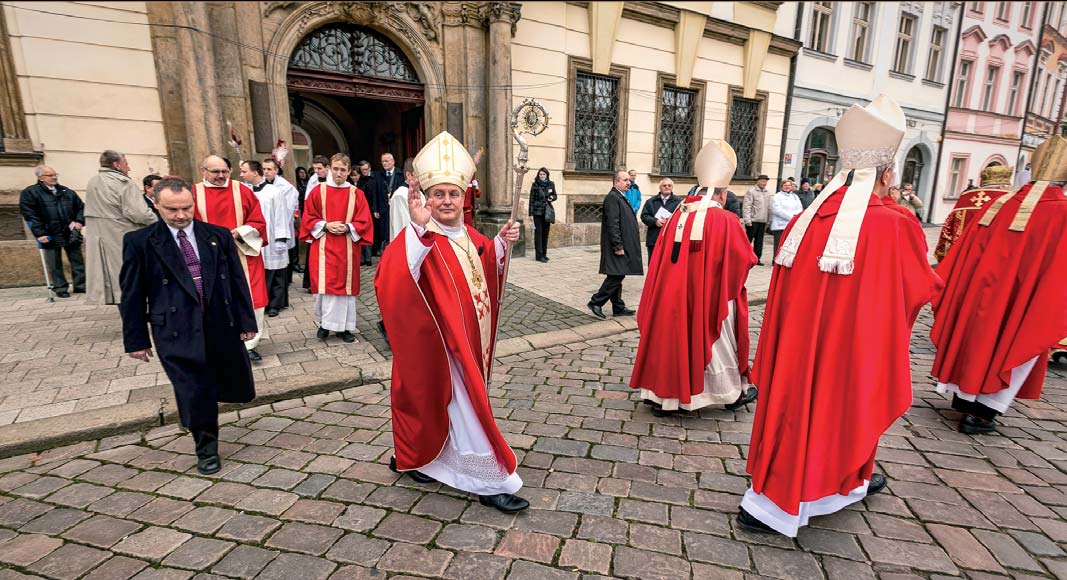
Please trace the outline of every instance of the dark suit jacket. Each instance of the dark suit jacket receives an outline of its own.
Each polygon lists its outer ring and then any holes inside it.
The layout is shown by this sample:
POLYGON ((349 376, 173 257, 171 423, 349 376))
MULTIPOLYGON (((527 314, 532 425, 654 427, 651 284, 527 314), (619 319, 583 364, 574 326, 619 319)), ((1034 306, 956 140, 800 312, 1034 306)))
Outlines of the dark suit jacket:
POLYGON ((406 185, 402 168, 394 167, 391 179, 387 178, 384 170, 373 172, 374 185, 372 194, 368 194, 368 200, 371 207, 371 211, 379 213, 379 218, 374 220, 375 242, 389 241, 389 201, 393 192, 400 187, 406 185))
POLYGON ((600 273, 607 275, 642 275, 644 271, 637 219, 627 198, 613 187, 603 201, 603 214, 601 232, 601 252, 600 273), (613 253, 618 249, 623 249, 626 253, 620 256, 613 253))
POLYGON ((250 362, 240 333, 258 331, 249 290, 236 246, 228 229, 198 221, 194 221, 193 232, 200 259, 205 303, 202 311, 194 282, 184 259, 166 224, 160 222, 126 234, 123 241, 123 264, 120 276, 122 295, 120 306, 125 352, 134 352, 154 346, 161 363, 173 386, 182 424, 191 430, 217 427, 218 417, 217 402, 250 402, 255 395, 250 362))
POLYGON ((656 195, 645 202, 641 214, 641 220, 648 228, 646 236, 646 246, 650 248, 654 247, 660 233, 661 228, 656 225, 657 221, 655 214, 662 208, 666 208, 666 210, 673 213, 683 199, 672 194, 665 204, 661 195, 656 195))

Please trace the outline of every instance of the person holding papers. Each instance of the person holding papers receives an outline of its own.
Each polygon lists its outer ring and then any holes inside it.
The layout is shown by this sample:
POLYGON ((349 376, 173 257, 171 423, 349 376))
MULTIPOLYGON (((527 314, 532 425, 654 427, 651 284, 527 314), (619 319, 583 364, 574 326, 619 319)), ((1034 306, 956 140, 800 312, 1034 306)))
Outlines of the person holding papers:
POLYGON ((663 178, 659 184, 659 195, 652 197, 645 203, 641 213, 641 220, 647 227, 646 242, 649 258, 649 264, 651 265, 652 254, 661 230, 681 202, 681 198, 673 194, 674 182, 668 178, 663 178))

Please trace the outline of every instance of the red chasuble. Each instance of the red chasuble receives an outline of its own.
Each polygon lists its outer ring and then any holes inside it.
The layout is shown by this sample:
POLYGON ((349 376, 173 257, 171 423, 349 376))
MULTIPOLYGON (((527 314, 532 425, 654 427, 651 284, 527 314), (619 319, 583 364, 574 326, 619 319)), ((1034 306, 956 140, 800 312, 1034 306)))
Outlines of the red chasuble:
MULTIPOLYGON (((821 205, 800 245, 792 269, 775 264, 751 380, 761 391, 753 428, 747 470, 752 476, 752 490, 766 496, 784 511, 797 516, 800 502, 814 501, 834 494, 848 494, 870 477, 880 435, 910 407, 912 396, 909 348, 912 326, 924 304, 931 300, 943 284, 927 263, 925 237, 910 219, 886 207, 872 194, 860 231, 853 273, 846 276, 819 271, 818 262, 846 190, 843 186, 821 205)), ((795 223, 795 219, 783 233, 783 240, 795 223)))
MULTIPOLYGON (((194 193, 197 219, 232 230, 243 225, 248 225, 256 230, 265 244, 267 240, 266 223, 261 211, 260 203, 254 192, 248 186, 232 180, 227 186, 215 187, 200 183, 194 185, 194 193)), ((262 256, 249 256, 239 252, 243 263, 246 277, 249 283, 253 306, 255 309, 267 307, 268 297, 262 256)))
POLYGON ((939 263, 944 260, 953 244, 960 239, 965 232, 970 230, 976 222, 978 213, 991 202, 1010 192, 1010 190, 990 188, 991 189, 975 189, 964 192, 957 201, 953 209, 944 222, 934 254, 939 263))
MULTIPOLYGON (((675 236, 678 224, 684 213, 676 210, 662 229, 654 250, 642 297, 646 307, 639 309, 637 317, 641 337, 630 384, 632 388, 650 390, 661 399, 678 399, 681 404, 690 404, 691 397, 704 391, 704 372, 712 358, 712 347, 718 339, 729 310, 728 303, 736 300, 734 332, 738 351, 739 370, 742 377, 747 376, 749 355, 748 310, 745 284, 749 270, 758 262, 745 232, 735 214, 715 206, 706 210, 702 240, 691 240, 696 219, 687 218, 675 256, 675 236)), ((699 202, 702 198, 694 196, 686 199, 684 204, 699 202)))
POLYGON ((911 210, 901 205, 887 195, 887 196, 881 199, 884 206, 903 215, 909 216, 913 220, 915 224, 921 227, 921 223, 915 213, 911 210))
POLYGON ((346 187, 333 187, 324 183, 311 190, 306 198, 301 227, 303 239, 313 239, 309 252, 307 272, 311 275, 310 289, 313 294, 341 295, 354 296, 360 293, 360 278, 359 273, 360 247, 373 243, 373 225, 370 209, 364 193, 353 185, 346 187), (327 233, 316 239, 311 238, 310 234, 317 224, 322 221, 328 222, 339 221, 349 224, 360 237, 355 243, 347 232, 343 235, 327 233))
MULTIPOLYGON (((937 350, 932 373, 940 382, 958 385, 961 391, 975 395, 996 393, 1008 387, 1011 370, 1037 356, 1038 360, 1016 398, 1039 399, 1048 363, 1047 352, 1067 334, 1067 271, 1061 263, 1067 252, 1067 237, 1063 232, 1067 219, 1067 198, 1060 186, 1047 185, 1022 232, 1010 230, 1022 201, 1032 189, 1030 183, 1005 202, 988 227, 976 224, 969 227, 938 268, 947 285, 944 291, 933 303, 935 320, 931 335, 937 350)), ((976 223, 994 204, 986 204, 986 209, 971 217, 976 223)))
POLYGON ((384 250, 375 278, 377 299, 393 353, 391 396, 392 423, 397 467, 401 470, 418 469, 437 459, 449 435, 448 405, 452 398, 452 384, 447 354, 451 354, 463 378, 471 404, 500 464, 511 474, 516 470, 516 458, 495 423, 487 392, 502 291, 495 243, 468 226, 466 230, 476 250, 469 258, 480 263, 485 289, 478 298, 474 296, 460 260, 469 260, 463 251, 456 250, 446 236, 428 232, 420 239, 431 251, 422 264, 418 284, 409 269, 404 231, 384 250), (488 340, 483 342, 478 310, 491 326, 488 340))

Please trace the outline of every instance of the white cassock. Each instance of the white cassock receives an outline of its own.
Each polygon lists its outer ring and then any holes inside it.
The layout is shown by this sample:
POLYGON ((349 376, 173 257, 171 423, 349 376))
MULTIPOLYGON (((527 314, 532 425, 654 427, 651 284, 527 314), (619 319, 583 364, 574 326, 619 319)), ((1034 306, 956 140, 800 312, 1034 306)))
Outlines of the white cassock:
POLYGON ((287 237, 287 248, 294 248, 296 245, 296 236, 294 216, 299 206, 299 198, 300 194, 293 184, 279 174, 275 179, 272 185, 280 191, 284 200, 286 208, 288 212, 288 222, 290 231, 287 237))
MULTIPOLYGON (((517 492, 523 484, 518 473, 507 474, 500 464, 471 404, 462 373, 452 354, 446 348, 451 378, 453 396, 448 406, 449 424, 449 436, 438 458, 418 470, 450 487, 479 495, 491 495, 517 492)), ((418 238, 427 230, 412 224, 404 229, 409 269, 417 285, 420 277, 422 263, 433 248, 425 246, 418 238)), ((451 239, 461 239, 467 235, 465 226, 451 227, 436 222, 435 227, 451 239)), ((504 257, 506 245, 498 236, 494 241, 498 256, 504 257)), ((503 271, 503 261, 498 261, 499 272, 503 271)))
MULTIPOLYGON (((356 310, 357 297, 345 295, 314 294, 315 306, 315 320, 320 327, 326 330, 336 332, 356 332, 357 316, 356 310)), ((325 221, 319 221, 312 229, 311 236, 318 239, 325 235, 325 221)), ((348 187, 348 182, 338 185, 333 182, 332 175, 328 175, 325 181, 329 187, 348 187)), ((359 241, 360 237, 350 225, 347 225, 348 233, 354 243, 359 241)), ((358 276, 358 268, 354 274, 358 276)), ((354 259, 358 259, 357 255, 354 259)))
MULTIPOLYGON (((408 196, 409 188, 405 185, 395 190, 390 199, 390 241, 396 238, 403 231, 410 222, 410 209, 408 205, 408 196)), ((425 196, 421 191, 420 194, 423 205, 425 205, 425 196)))
POLYGON ((263 182, 259 191, 255 186, 248 184, 260 201, 261 211, 266 222, 267 240, 261 252, 265 270, 276 270, 285 269, 289 264, 287 248, 292 235, 291 222, 292 213, 288 211, 288 205, 281 192, 276 186, 263 182))
POLYGON ((308 195, 314 188, 320 184, 320 180, 317 173, 312 172, 305 189, 305 192, 303 192, 304 199, 306 199, 308 195))
POLYGON ((961 391, 956 384, 939 382, 936 387, 937 392, 943 394, 951 393, 964 400, 981 404, 1002 414, 1007 412, 1010 406, 1026 381, 1038 359, 1034 357, 1021 365, 1012 369, 1008 387, 995 393, 975 395, 961 391))

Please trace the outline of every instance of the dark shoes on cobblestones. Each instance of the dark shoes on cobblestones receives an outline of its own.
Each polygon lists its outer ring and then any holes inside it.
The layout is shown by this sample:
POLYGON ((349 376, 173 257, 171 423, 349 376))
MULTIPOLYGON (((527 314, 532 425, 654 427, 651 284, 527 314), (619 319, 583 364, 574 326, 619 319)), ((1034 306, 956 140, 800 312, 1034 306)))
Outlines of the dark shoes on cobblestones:
POLYGON ((271 308, 266 311, 266 315, 269 317, 277 317, 280 313, 279 309, 273 308, 271 308))
POLYGON ((781 534, 752 515, 741 507, 737 517, 737 523, 745 530, 752 533, 780 535, 781 534))
POLYGON ((883 474, 877 473, 872 473, 868 486, 867 493, 867 497, 881 492, 887 486, 887 479, 883 474))
POLYGON ((320 339, 326 339, 329 335, 329 331, 325 329, 320 327, 317 332, 316 336, 320 339))
POLYGON ((591 303, 587 304, 587 305, 593 315, 598 318, 602 319, 606 319, 606 316, 603 311, 601 306, 596 305, 591 303))
POLYGON ((254 349, 249 349, 248 353, 250 360, 254 362, 258 362, 262 360, 262 356, 254 349))
POLYGON ((409 475, 413 480, 419 483, 431 483, 436 481, 435 479, 416 470, 401 472, 398 469, 396 465, 396 458, 394 456, 390 458, 389 469, 398 474, 403 473, 409 475))
POLYGON ((353 333, 349 331, 345 331, 337 334, 337 336, 342 339, 345 343, 353 343, 356 339, 353 333))
POLYGON ((613 310, 613 316, 628 316, 636 314, 636 310, 625 307, 619 309, 613 310))
POLYGON ((966 415, 960 422, 959 427, 959 431, 966 434, 986 434, 996 432, 996 426, 994 421, 988 421, 972 415, 966 415))
POLYGON ((755 401, 758 396, 758 389, 755 387, 750 387, 740 395, 737 401, 725 405, 725 409, 732 411, 738 409, 755 401))
POLYGON ((498 494, 494 495, 489 495, 479 496, 479 500, 481 504, 498 510, 505 513, 515 513, 527 509, 530 505, 528 501, 513 494, 498 494))
POLYGON ((221 462, 218 455, 208 456, 209 457, 198 458, 197 469, 200 474, 205 475, 211 475, 219 472, 221 468, 221 462))

